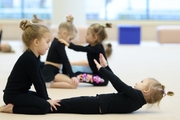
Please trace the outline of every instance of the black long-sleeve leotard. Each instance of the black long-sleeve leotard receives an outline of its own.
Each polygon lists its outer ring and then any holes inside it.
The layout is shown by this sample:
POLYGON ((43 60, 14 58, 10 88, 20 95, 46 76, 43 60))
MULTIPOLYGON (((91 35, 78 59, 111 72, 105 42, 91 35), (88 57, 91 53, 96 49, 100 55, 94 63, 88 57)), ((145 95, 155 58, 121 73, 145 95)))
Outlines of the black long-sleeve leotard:
POLYGON ((39 65, 40 61, 40 57, 37 58, 32 51, 28 50, 24 52, 17 61, 13 68, 9 77, 5 88, 4 91, 5 94, 17 94, 28 93, 28 92, 32 85, 33 84, 36 91, 39 97, 40 97, 46 100, 50 99, 48 96, 46 88, 43 77, 42 76, 41 71, 39 65))
POLYGON ((99 99, 99 103, 102 113, 129 113, 134 111, 142 107, 146 102, 145 100, 142 92, 133 88, 130 86, 129 86, 119 79, 114 73, 109 70, 108 71, 109 67, 103 68, 102 66, 99 71, 102 74, 109 79, 109 80, 112 84, 115 89, 116 89, 117 93, 103 94, 97 95, 98 99, 99 99))
POLYGON ((95 96, 86 96, 74 97, 70 98, 62 99, 60 103, 61 106, 57 106, 57 111, 52 111, 55 113, 71 113, 90 114, 98 114, 103 113, 101 114, 116 113, 130 113, 135 111, 142 107, 146 102, 145 100, 142 92, 133 88, 132 87, 127 85, 118 78, 111 70, 108 66, 105 68, 100 68, 100 73, 102 73, 108 79, 109 79, 113 86, 117 91, 117 93, 102 94, 98 94, 95 96))
POLYGON ((55 63, 62 64, 63 66, 64 71, 65 71, 68 76, 73 77, 75 76, 73 72, 68 58, 65 50, 65 45, 63 43, 59 42, 57 38, 54 38, 54 39, 48 52, 48 54, 46 60, 47 61, 53 62, 55 63))
POLYGON ((87 57, 89 65, 94 75, 95 74, 99 74, 99 71, 98 71, 94 62, 94 58, 95 59, 99 62, 99 55, 100 53, 103 54, 103 55, 107 61, 107 59, 105 53, 104 48, 102 44, 98 44, 94 46, 88 45, 87 46, 75 45, 72 43, 70 43, 69 48, 74 50, 76 51, 87 52, 87 57))

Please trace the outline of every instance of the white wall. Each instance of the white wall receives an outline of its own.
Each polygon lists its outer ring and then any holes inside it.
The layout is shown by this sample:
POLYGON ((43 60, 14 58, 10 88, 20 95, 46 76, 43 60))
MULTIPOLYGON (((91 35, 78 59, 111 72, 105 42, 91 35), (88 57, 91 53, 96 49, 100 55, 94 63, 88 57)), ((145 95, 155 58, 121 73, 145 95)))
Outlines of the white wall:
POLYGON ((84 25, 86 24, 85 7, 85 0, 71 0, 71 4, 68 0, 53 0, 53 10, 51 23, 54 24, 58 25, 62 22, 66 21, 66 17, 69 13, 70 14, 74 17, 74 21, 73 21, 75 25, 84 25))

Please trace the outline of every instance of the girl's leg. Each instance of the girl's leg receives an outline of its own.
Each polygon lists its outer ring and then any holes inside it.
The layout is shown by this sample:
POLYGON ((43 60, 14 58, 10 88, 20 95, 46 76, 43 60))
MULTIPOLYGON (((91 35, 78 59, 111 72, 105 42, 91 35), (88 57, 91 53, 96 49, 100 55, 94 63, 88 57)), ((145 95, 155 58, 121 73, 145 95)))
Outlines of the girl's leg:
POLYGON ((92 71, 90 67, 88 66, 71 66, 72 68, 72 70, 74 73, 82 71, 86 73, 92 73, 92 71))
MULTIPOLYGON (((4 95, 4 101, 5 101, 7 105, 8 106, 5 107, 10 108, 11 108, 11 107, 8 107, 9 104, 9 106, 11 105, 12 107, 12 112, 12 113, 21 114, 45 114, 50 111, 50 104, 45 100, 37 96, 31 94, 25 93, 27 94, 23 94, 17 95, 16 94, 15 99, 12 100, 12 96, 10 95, 4 95), (12 101, 10 102, 6 102, 8 101, 11 99, 12 101)), ((8 111, 3 111, 6 112, 8 111)))
POLYGON ((99 104, 98 101, 97 97, 81 96, 83 97, 77 97, 66 99, 61 100, 60 105, 62 106, 57 106, 57 111, 52 111, 54 112, 49 111, 52 113, 71 113, 86 114, 100 114, 99 104))
POLYGON ((77 72, 76 75, 77 73, 77 77, 79 80, 79 82, 88 83, 90 83, 94 85, 95 86, 106 86, 108 84, 108 80, 98 75, 86 73, 77 72))
POLYGON ((71 62, 73 61, 70 62, 71 66, 89 66, 89 64, 87 60, 80 60, 82 61, 71 62))
MULTIPOLYGON (((85 72, 92 73, 92 71, 90 67, 89 68, 89 64, 87 60, 83 60, 79 61, 73 62, 70 63, 73 71, 74 73, 77 72, 81 71, 85 72)), ((59 72, 65 74, 67 73, 65 72, 67 71, 63 70, 63 68, 60 68, 59 72)))
POLYGON ((90 67, 89 68, 89 64, 87 60, 81 60, 83 61, 70 62, 71 64, 72 69, 74 73, 81 71, 89 73, 92 73, 92 71, 90 67))
POLYGON ((52 83, 51 81, 50 87, 53 88, 69 88, 74 89, 78 87, 79 86, 75 84, 67 75, 63 74, 60 74, 60 73, 56 75, 53 81, 52 83))

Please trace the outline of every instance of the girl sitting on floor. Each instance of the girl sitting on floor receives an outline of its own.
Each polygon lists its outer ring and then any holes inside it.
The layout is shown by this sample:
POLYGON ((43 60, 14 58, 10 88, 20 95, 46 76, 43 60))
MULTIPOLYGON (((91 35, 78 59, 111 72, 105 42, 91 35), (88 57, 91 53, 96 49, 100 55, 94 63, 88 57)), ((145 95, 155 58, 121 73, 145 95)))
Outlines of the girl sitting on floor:
POLYGON ((6 105, 1 107, 0 108, 0 112, 6 112, 13 113, 11 112, 18 114, 45 114, 51 110, 56 110, 56 106, 60 105, 58 104, 59 100, 51 100, 49 97, 44 81, 39 64, 40 62, 40 55, 44 55, 48 49, 49 47, 50 37, 50 33, 49 29, 45 26, 40 24, 33 24, 31 23, 27 20, 22 20, 19 25, 23 32, 22 36, 22 40, 26 47, 26 49, 22 55, 19 58, 15 64, 8 78, 6 86, 4 90, 2 91, 4 92, 3 99, 6 105), (32 85, 34 86, 35 90, 35 91, 30 90, 32 85))
POLYGON ((74 89, 78 87, 79 82, 72 70, 67 54, 66 55, 65 45, 58 40, 61 39, 65 39, 66 41, 70 41, 76 37, 77 31, 73 23, 73 19, 75 19, 71 16, 67 16, 67 21, 63 22, 59 25, 58 35, 54 39, 52 42, 49 50, 47 56, 44 66, 42 69, 42 73, 44 78, 45 78, 46 86, 52 88, 65 88, 74 89), (63 65, 63 72, 61 73, 58 71, 60 70, 63 65))

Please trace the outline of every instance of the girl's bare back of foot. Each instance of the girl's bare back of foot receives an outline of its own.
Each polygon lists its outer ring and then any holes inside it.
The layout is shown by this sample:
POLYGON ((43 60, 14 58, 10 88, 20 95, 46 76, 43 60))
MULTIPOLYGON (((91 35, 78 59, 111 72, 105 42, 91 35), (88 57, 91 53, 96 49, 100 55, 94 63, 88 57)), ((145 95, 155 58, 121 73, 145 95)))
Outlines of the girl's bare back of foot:
POLYGON ((12 104, 6 104, 8 105, 4 105, 0 107, 0 112, 9 113, 13 113, 13 111, 12 110, 14 105, 12 104))

